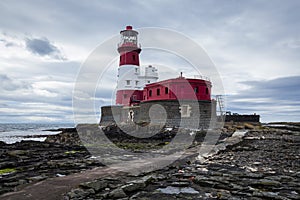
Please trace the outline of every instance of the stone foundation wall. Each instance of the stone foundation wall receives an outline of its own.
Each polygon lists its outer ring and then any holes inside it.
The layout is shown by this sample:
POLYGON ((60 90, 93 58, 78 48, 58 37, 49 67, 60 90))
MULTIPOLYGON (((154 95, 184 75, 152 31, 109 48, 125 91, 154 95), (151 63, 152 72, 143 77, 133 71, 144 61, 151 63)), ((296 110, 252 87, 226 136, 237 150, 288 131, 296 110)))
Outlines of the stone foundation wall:
POLYGON ((102 107, 101 108, 101 114, 100 125, 105 126, 110 125, 115 123, 119 123, 121 120, 122 110, 122 106, 104 106, 102 107))
POLYGON ((209 123, 211 119, 211 115, 212 111, 211 106, 211 102, 205 101, 179 101, 181 102, 175 101, 152 101, 150 102, 145 102, 141 103, 141 113, 144 113, 140 118, 141 121, 147 121, 153 124, 159 124, 164 123, 169 126, 180 126, 184 128, 208 128, 209 123), (187 112, 183 113, 182 107, 186 107, 187 112))
POLYGON ((186 128, 208 129, 211 119, 215 120, 215 107, 216 105, 214 101, 187 101, 189 100, 181 101, 153 101, 143 102, 138 106, 133 106, 129 107, 125 106, 105 106, 101 108, 101 118, 100 125, 108 125, 116 122, 119 123, 123 122, 125 123, 146 124, 150 124, 154 126, 159 125, 174 126, 178 126, 186 128))

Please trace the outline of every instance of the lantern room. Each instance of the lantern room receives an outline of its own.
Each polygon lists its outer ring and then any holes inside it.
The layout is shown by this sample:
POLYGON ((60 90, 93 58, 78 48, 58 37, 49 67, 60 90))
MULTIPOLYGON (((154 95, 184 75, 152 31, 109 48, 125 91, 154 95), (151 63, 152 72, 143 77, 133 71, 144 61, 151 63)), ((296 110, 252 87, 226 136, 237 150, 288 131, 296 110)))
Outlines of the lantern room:
POLYGON ((121 39, 120 37, 120 42, 118 45, 118 51, 120 54, 120 59, 119 66, 126 65, 134 65, 139 66, 139 54, 141 51, 140 45, 138 43, 138 32, 132 29, 132 26, 126 26, 126 29, 121 31, 120 30, 121 39))

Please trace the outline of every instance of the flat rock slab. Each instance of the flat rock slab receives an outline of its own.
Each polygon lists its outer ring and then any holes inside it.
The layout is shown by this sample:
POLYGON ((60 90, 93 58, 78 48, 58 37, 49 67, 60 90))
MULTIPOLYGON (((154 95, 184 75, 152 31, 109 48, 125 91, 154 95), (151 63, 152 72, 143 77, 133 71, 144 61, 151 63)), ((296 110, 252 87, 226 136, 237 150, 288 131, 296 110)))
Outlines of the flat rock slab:
POLYGON ((22 200, 31 199, 31 200, 35 199, 44 200, 63 199, 63 194, 69 191, 74 187, 78 186, 80 183, 92 180, 97 178, 118 175, 122 175, 122 173, 114 168, 98 167, 91 170, 88 170, 83 172, 70 175, 64 177, 60 177, 52 178, 32 184, 31 184, 16 192, 7 193, 1 196, 0 195, 0 199, 11 200, 22 200))
POLYGON ((197 157, 197 148, 193 148, 195 149, 191 149, 183 155, 180 154, 176 155, 172 154, 167 156, 157 158, 153 158, 123 162, 106 167, 97 167, 93 169, 84 171, 80 173, 72 174, 67 176, 61 177, 57 177, 44 180, 37 183, 27 185, 23 188, 19 188, 19 191, 7 193, 0 196, 0 200, 24 200, 28 199, 33 200, 44 200, 63 199, 63 195, 69 191, 73 188, 79 185, 84 182, 92 181, 96 179, 108 177, 118 176, 119 179, 121 176, 132 175, 137 175, 145 172, 149 172, 158 168, 166 163, 166 165, 170 163, 174 160, 174 156, 177 156, 177 159, 186 158, 192 159, 192 157, 197 157))

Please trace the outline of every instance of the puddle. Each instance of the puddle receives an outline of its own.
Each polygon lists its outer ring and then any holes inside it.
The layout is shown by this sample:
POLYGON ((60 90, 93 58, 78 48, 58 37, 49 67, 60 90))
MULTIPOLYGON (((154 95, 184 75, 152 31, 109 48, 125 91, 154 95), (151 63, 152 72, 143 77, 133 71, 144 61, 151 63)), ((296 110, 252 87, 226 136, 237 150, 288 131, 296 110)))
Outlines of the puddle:
POLYGON ((177 187, 169 186, 165 188, 158 188, 157 190, 165 194, 177 194, 181 193, 194 194, 198 194, 199 192, 194 189, 190 187, 177 187))

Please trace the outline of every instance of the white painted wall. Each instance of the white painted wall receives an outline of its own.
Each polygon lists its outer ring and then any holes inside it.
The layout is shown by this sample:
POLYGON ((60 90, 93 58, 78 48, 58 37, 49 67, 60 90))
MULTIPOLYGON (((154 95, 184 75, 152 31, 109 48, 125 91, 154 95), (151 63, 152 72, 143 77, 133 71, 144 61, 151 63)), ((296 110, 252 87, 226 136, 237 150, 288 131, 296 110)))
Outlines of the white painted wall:
POLYGON ((158 75, 157 70, 155 67, 149 66, 145 67, 145 75, 141 75, 141 71, 140 66, 132 65, 123 65, 118 68, 118 75, 117 90, 143 90, 146 84, 152 83, 157 81, 158 79, 158 75))

